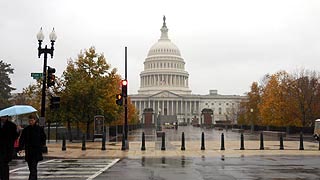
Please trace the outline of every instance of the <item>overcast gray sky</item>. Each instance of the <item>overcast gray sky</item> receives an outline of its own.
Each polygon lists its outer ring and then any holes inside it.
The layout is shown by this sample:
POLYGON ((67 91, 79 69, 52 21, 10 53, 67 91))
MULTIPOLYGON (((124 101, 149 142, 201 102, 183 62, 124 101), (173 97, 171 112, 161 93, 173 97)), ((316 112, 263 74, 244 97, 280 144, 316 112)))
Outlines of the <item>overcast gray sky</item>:
POLYGON ((58 37, 55 46, 54 59, 48 59, 48 65, 55 67, 59 77, 65 69, 69 58, 75 59, 81 50, 94 46, 98 52, 104 53, 111 66, 117 68, 120 74, 124 77, 124 47, 128 46, 128 76, 130 93, 136 93, 140 86, 139 75, 143 68, 143 64, 149 49, 160 38, 160 29, 162 25, 162 16, 166 14, 169 31, 169 37, 178 47, 186 63, 186 69, 189 73, 189 85, 194 94, 207 94, 210 89, 217 89, 220 94, 235 94, 242 95, 250 90, 250 86, 253 81, 259 81, 263 75, 283 70, 290 72, 303 68, 319 71, 320 67, 320 0, 186 0, 182 1, 174 0, 162 0, 158 1, 146 0, 108 0, 0 0, 0 58, 11 65, 15 70, 12 76, 12 86, 17 88, 16 92, 21 92, 23 88, 35 82, 30 76, 30 72, 42 72, 43 56, 39 59, 37 55, 37 42, 36 35, 42 26, 45 36, 44 44, 49 44, 48 36, 54 26, 58 37))

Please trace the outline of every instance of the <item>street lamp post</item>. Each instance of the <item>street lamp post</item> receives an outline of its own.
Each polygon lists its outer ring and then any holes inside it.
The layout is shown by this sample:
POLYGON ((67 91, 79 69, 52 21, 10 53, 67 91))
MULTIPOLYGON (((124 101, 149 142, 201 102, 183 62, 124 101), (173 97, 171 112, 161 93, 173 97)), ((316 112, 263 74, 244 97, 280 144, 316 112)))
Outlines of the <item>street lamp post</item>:
MULTIPOLYGON (((44 36, 41 28, 37 36, 39 46, 38 47, 38 57, 40 58, 42 53, 43 54, 44 54, 43 74, 42 78, 43 78, 42 90, 41 109, 40 125, 44 126, 45 124, 45 109, 46 91, 46 78, 47 60, 47 55, 50 54, 51 56, 51 58, 53 58, 54 46, 54 42, 56 41, 57 37, 55 33, 54 28, 53 29, 49 36, 51 43, 51 47, 52 48, 48 49, 46 44, 45 48, 43 48, 41 46, 44 39, 44 36)), ((46 154, 48 151, 46 145, 43 150, 46 154)))
POLYGON ((254 130, 253 117, 253 110, 251 107, 250 111, 251 119, 250 117, 251 121, 251 132, 252 134, 254 130))

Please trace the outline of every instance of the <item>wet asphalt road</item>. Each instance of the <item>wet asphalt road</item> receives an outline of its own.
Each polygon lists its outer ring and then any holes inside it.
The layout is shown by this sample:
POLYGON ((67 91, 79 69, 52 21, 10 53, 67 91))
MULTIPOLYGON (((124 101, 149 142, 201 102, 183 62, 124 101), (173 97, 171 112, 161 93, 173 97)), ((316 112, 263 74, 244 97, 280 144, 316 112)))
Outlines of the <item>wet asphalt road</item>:
POLYGON ((301 179, 312 180, 320 180, 320 160, 319 156, 315 157, 291 156, 282 157, 276 156, 257 156, 255 157, 232 157, 210 158, 203 157, 201 158, 186 158, 182 157, 172 158, 151 158, 131 159, 123 159, 111 168, 95 179, 98 180, 108 179, 112 180, 192 180, 231 180, 235 179, 252 180, 268 179, 281 180, 301 179))
MULTIPOLYGON (((40 179, 53 180, 86 180, 93 176, 95 180, 181 180, 214 180, 241 179, 245 180, 249 179, 260 180, 260 179, 289 180, 293 179, 320 180, 320 151, 318 156, 249 156, 245 157, 240 154, 236 157, 223 156, 218 158, 210 157, 175 157, 149 158, 145 157, 134 159, 124 158, 114 164, 110 165, 115 159, 78 159, 68 160, 50 159, 43 162, 39 167, 40 179), (99 172, 97 176, 94 175, 99 172)), ((200 141, 202 130, 206 135, 206 140, 219 140, 222 131, 225 135, 226 140, 239 140, 241 134, 227 130, 220 131, 212 129, 203 129, 189 126, 179 127, 178 130, 172 129, 164 129, 168 141, 178 141, 181 137, 181 133, 185 131, 186 141, 200 141)), ((27 179, 28 171, 26 167, 26 163, 22 160, 14 160, 10 165, 12 179, 27 179)), ((150 129, 142 129, 131 132, 129 136, 130 140, 141 141, 141 133, 145 131, 147 141, 158 141, 154 130, 150 129)), ((259 134, 245 133, 245 140, 259 140, 259 134)), ((277 137, 265 137, 265 141, 272 140, 277 140, 277 137)), ((285 140, 291 140, 293 137, 286 137, 285 140)))
MULTIPOLYGON (((39 180, 118 180, 232 180, 236 179, 249 180, 262 180, 266 179, 279 180, 290 180, 295 179, 316 180, 320 179, 320 156, 251 156, 227 157, 211 158, 203 157, 188 158, 184 157, 166 158, 168 157, 156 158, 148 158, 144 157, 135 159, 131 159, 125 158, 118 161, 117 159, 71 159, 67 160, 59 159, 46 160, 40 163, 38 168, 39 180)), ((11 164, 10 168, 11 170, 10 179, 27 179, 29 172, 26 167, 26 163, 21 160, 14 160, 11 164)))
MULTIPOLYGON (((212 128, 206 129, 208 128, 204 128, 189 126, 179 126, 177 130, 175 129, 168 129, 162 128, 162 131, 166 133, 166 140, 171 141, 180 141, 182 132, 184 132, 186 141, 201 141, 201 133, 204 132, 206 140, 220 140, 221 136, 221 133, 224 133, 225 139, 226 141, 231 140, 240 140, 240 133, 232 131, 232 129, 227 129, 219 130, 212 128)), ((143 131, 145 133, 146 141, 156 141, 160 139, 155 136, 157 130, 153 129, 143 128, 129 132, 129 141, 141 141, 141 135, 143 131)), ((249 131, 244 132, 244 140, 260 140, 260 132, 256 131, 252 133, 249 131)), ((284 137, 284 141, 299 141, 299 134, 291 134, 284 137)), ((265 135, 264 138, 265 141, 278 141, 280 137, 276 136, 271 136, 265 135)), ((307 141, 313 142, 315 141, 312 134, 304 134, 304 140, 307 141)))

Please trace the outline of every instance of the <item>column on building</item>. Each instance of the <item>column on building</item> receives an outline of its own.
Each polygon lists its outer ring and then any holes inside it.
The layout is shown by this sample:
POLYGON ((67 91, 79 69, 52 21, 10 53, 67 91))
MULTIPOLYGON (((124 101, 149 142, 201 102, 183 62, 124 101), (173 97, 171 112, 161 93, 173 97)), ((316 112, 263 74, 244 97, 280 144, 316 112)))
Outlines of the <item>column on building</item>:
POLYGON ((162 111, 162 115, 164 115, 164 100, 162 100, 162 108, 161 106, 162 111))
MULTIPOLYGON (((157 108, 155 106, 155 102, 154 99, 152 104, 153 106, 153 113, 156 114, 156 112, 157 112, 155 108, 157 108)), ((153 119, 152 123, 155 124, 154 117, 153 115, 153 119)))
POLYGON ((174 115, 174 101, 172 99, 171 104, 171 115, 174 115))

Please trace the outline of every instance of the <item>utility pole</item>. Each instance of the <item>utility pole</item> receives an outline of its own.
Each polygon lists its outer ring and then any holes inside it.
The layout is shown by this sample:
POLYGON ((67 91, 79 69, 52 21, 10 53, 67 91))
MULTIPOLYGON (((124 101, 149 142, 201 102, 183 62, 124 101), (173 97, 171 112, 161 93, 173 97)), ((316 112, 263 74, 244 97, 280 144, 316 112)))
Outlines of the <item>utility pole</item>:
POLYGON ((124 99, 124 106, 125 110, 124 117, 125 122, 124 123, 124 129, 123 127, 124 132, 123 135, 124 141, 122 141, 122 150, 129 150, 128 133, 128 104, 127 99, 128 89, 127 72, 127 47, 125 47, 125 78, 122 82, 122 95, 124 99), (125 81, 125 86, 124 84, 125 81))

